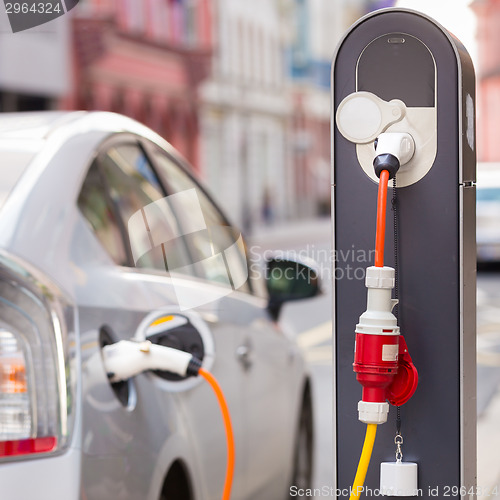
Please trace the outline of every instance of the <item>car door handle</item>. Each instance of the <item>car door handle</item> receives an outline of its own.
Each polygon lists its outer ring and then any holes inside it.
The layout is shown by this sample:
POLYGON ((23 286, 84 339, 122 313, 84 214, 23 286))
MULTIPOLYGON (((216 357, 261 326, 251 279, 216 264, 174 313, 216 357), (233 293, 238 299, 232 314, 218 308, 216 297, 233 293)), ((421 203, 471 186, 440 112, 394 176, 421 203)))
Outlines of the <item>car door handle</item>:
POLYGON ((238 360, 242 365, 245 370, 249 370, 252 365, 251 352, 252 350, 250 346, 244 344, 237 347, 236 351, 236 355, 238 360))

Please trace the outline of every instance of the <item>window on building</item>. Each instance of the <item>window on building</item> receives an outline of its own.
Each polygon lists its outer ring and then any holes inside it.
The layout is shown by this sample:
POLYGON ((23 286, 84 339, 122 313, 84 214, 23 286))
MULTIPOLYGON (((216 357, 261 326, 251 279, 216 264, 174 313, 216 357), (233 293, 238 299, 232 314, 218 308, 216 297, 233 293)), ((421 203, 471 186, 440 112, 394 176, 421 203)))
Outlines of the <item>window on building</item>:
POLYGON ((264 32, 263 28, 257 28, 257 39, 256 44, 257 56, 256 54, 257 62, 257 78, 259 83, 264 83, 265 63, 265 49, 264 42, 265 44, 264 32))
POLYGON ((245 73, 245 24, 240 18, 237 23, 238 28, 236 34, 237 46, 236 44, 237 52, 237 57, 236 55, 237 63, 237 76, 243 80, 245 73))
POLYGON ((145 6, 142 1, 132 0, 122 0, 122 5, 124 9, 124 18, 126 25, 126 29, 134 33, 141 33, 145 31, 145 6))
POLYGON ((187 45, 191 46, 195 46, 198 42, 198 0, 185 0, 184 8, 185 10, 185 41, 187 45))
POLYGON ((28 94, 23 94, 12 92, 0 92, 0 111, 3 112, 32 111, 43 111, 53 109, 53 100, 47 97, 38 95, 28 94))
POLYGON ((250 75, 250 79, 255 82, 257 79, 258 68, 257 70, 258 63, 257 60, 258 57, 257 52, 258 47, 257 46, 254 26, 250 23, 248 26, 248 54, 247 56, 249 60, 250 75))
POLYGON ((170 22, 170 38, 173 43, 180 44, 184 42, 185 22, 185 12, 182 0, 169 0, 170 22))
POLYGON ((305 0, 295 0, 295 31, 291 54, 292 76, 299 78, 307 77, 309 58, 309 15, 307 3, 305 0))
POLYGON ((165 42, 168 41, 170 33, 170 23, 169 0, 150 0, 150 13, 152 26, 151 27, 152 35, 156 40, 165 42))

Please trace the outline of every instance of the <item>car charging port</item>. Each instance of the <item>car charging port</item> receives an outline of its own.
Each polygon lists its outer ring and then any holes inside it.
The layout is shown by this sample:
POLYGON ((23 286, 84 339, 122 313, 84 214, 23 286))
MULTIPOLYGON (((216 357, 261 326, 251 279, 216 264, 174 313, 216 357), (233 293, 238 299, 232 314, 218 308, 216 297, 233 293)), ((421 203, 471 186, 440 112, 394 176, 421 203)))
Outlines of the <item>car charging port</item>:
MULTIPOLYGON (((202 361, 190 353, 177 348, 152 343, 150 339, 157 336, 157 340, 189 344, 192 331, 188 325, 196 329, 188 317, 175 313, 156 312, 146 317, 139 326, 138 333, 134 339, 128 340, 122 340, 102 347, 103 362, 108 377, 112 384, 126 381, 144 372, 151 371, 160 371, 179 376, 181 380, 190 377, 200 376, 210 385, 217 399, 224 424, 227 444, 227 456, 226 475, 222 497, 223 500, 230 500, 234 470, 235 454, 234 438, 230 413, 222 389, 214 376, 207 368, 202 366, 202 361), (187 329, 188 335, 182 335, 183 327, 187 329), (176 331, 180 336, 176 336, 176 331)), ((206 327, 203 321, 194 319, 202 329, 206 327)))
MULTIPOLYGON (((159 345, 182 351, 190 354, 202 362, 204 358, 205 354, 204 342, 198 330, 190 321, 188 317, 178 314, 169 314, 159 319, 149 326, 146 332, 146 340, 148 340, 153 344, 159 345)), ((178 381, 186 379, 189 375, 183 377, 177 374, 168 371, 160 370, 153 370, 154 374, 166 380, 173 381, 178 381)))

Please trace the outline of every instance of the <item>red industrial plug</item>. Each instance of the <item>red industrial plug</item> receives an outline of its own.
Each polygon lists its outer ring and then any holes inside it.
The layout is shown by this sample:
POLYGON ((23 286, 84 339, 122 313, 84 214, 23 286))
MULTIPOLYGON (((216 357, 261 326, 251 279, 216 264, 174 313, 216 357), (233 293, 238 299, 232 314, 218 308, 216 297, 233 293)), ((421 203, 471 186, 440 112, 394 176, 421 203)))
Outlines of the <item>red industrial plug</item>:
POLYGON ((356 329, 355 353, 353 366, 357 379, 363 387, 362 398, 358 405, 359 416, 360 420, 366 423, 382 423, 387 420, 388 406, 387 399, 391 404, 400 406, 409 400, 415 391, 418 381, 418 374, 409 354, 405 340, 400 334, 396 318, 392 313, 392 309, 397 301, 391 298, 392 290, 394 286, 394 269, 387 267, 368 267, 366 274, 366 285, 368 289, 367 309, 361 316, 356 329))

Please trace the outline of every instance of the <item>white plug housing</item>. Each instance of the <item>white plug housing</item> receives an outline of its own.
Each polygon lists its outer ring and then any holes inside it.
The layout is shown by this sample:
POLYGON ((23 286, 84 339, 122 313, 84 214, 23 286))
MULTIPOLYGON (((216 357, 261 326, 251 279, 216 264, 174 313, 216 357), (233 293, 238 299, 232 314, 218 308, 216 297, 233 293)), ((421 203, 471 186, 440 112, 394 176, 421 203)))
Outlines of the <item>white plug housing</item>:
POLYGON ((190 361, 193 359, 191 354, 180 350, 154 344, 149 341, 140 342, 128 341, 118 341, 120 342, 105 346, 102 350, 106 371, 112 383, 126 380, 144 371, 151 370, 162 370, 171 372, 180 376, 186 376, 190 361))
POLYGON ((409 462, 382 462, 380 469, 380 490, 383 496, 403 497, 410 496, 418 496, 418 464, 409 462))
POLYGON ((375 157, 384 154, 390 154, 398 159, 401 167, 411 160, 415 152, 415 142, 410 134, 401 132, 387 132, 379 135, 377 139, 377 143, 375 151, 375 157))
POLYGON ((356 333, 379 335, 398 335, 400 330, 397 324, 397 320, 392 311, 393 307, 397 304, 397 300, 392 298, 392 291, 395 281, 395 270, 389 266, 379 267, 371 266, 366 269, 365 285, 368 289, 367 294, 367 309, 360 317, 359 322, 356 326, 356 333))
POLYGON ((389 404, 386 402, 366 402, 362 400, 358 402, 358 419, 362 422, 366 424, 382 424, 386 422, 389 410, 389 404))

